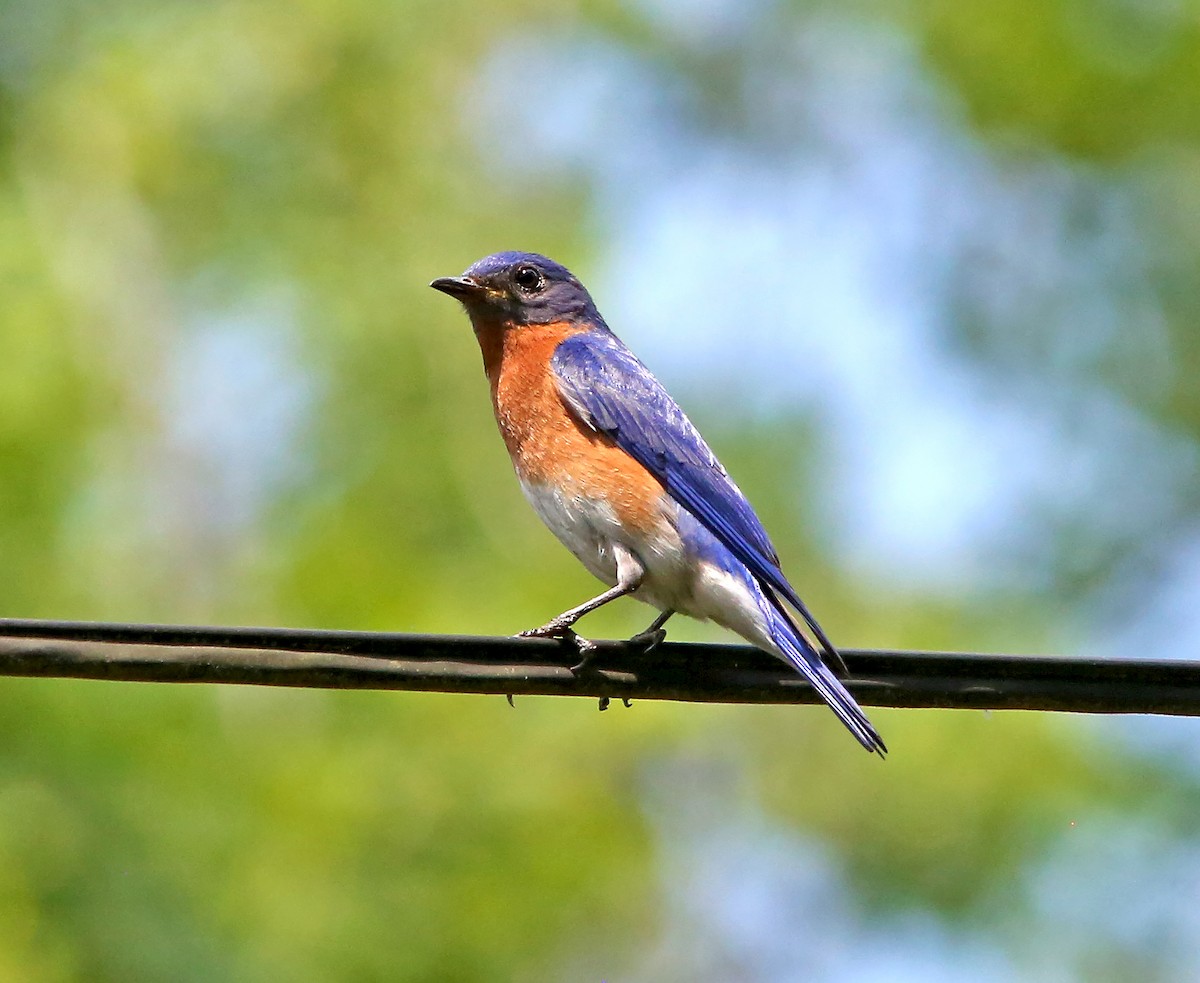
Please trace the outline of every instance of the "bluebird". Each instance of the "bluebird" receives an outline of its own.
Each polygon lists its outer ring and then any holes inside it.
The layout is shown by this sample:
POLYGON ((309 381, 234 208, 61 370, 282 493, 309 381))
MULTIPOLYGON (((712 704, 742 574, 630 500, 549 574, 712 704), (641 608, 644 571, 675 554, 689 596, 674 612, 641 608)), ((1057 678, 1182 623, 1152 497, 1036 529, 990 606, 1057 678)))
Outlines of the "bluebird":
POLYGON ((526 499, 553 533, 609 589, 522 635, 565 639, 577 645, 584 662, 593 646, 572 628, 581 617, 618 598, 631 595, 661 612, 635 639, 652 644, 664 637, 663 625, 676 612, 717 623, 796 668, 864 747, 883 756, 887 746, 830 665, 845 669, 841 657, 782 572, 778 555, 756 513, 693 425, 662 385, 607 326, 586 289, 568 269, 544 256, 525 252, 502 252, 480 259, 460 276, 435 279, 430 285, 464 304, 481 349, 496 420, 526 499))

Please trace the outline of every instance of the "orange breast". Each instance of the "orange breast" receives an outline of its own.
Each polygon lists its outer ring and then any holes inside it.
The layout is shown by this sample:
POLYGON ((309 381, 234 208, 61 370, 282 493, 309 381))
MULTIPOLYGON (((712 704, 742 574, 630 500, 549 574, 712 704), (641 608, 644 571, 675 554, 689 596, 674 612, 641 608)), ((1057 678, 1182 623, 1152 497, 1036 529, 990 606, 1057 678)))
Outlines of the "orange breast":
POLYGON ((665 489, 657 479, 606 436, 594 432, 573 413, 560 396, 549 363, 554 350, 562 340, 583 330, 579 326, 564 323, 513 327, 489 326, 478 332, 489 381, 496 420, 519 477, 527 483, 560 488, 568 495, 606 500, 622 524, 649 531, 660 521, 660 501, 665 489))

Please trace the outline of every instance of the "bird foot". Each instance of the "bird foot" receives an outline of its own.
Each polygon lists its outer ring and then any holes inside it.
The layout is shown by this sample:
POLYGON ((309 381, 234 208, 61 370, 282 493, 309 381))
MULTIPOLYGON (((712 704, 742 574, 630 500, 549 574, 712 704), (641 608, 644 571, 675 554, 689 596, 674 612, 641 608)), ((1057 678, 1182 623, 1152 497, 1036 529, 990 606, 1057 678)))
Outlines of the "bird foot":
POLYGON ((643 654, 647 654, 655 650, 666 639, 666 630, 661 628, 641 632, 629 638, 627 644, 634 647, 640 647, 643 654))
POLYGON ((577 674, 582 671, 594 655, 597 649, 597 644, 577 634, 570 625, 557 621, 552 621, 539 627, 520 632, 517 637, 542 638, 555 638, 575 647, 581 657, 579 662, 571 667, 572 673, 577 674))

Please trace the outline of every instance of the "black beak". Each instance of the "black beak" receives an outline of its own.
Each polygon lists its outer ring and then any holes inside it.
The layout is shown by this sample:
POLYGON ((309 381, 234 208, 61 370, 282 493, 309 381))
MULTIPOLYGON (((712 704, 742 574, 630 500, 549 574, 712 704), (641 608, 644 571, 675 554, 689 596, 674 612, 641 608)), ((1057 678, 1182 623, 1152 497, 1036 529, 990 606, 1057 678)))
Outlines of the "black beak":
POLYGON ((441 277, 430 282, 429 286, 448 295, 464 300, 469 298, 481 296, 487 290, 483 285, 474 280, 464 276, 459 277, 441 277))

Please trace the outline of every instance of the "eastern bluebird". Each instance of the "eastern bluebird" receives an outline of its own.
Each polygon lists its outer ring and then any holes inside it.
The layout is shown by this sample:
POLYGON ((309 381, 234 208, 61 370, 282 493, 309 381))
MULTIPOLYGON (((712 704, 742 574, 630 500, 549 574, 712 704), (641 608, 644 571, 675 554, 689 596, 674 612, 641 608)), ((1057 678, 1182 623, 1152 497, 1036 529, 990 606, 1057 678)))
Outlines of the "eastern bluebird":
POLYGON ((609 329, 583 285, 563 266, 535 253, 501 252, 477 261, 462 276, 437 278, 430 285, 464 303, 481 349, 495 416, 525 496, 548 527, 588 570, 611 588, 523 635, 567 639, 577 646, 585 662, 592 646, 571 628, 580 617, 626 594, 658 608, 660 615, 638 639, 654 643, 664 637, 663 624, 676 612, 718 623, 797 669, 866 749, 885 754, 885 743, 828 664, 845 665, 780 568, 779 558, 755 512, 690 421, 657 380, 609 329))

